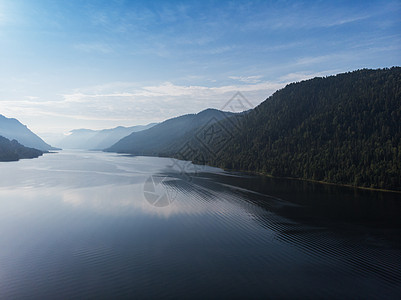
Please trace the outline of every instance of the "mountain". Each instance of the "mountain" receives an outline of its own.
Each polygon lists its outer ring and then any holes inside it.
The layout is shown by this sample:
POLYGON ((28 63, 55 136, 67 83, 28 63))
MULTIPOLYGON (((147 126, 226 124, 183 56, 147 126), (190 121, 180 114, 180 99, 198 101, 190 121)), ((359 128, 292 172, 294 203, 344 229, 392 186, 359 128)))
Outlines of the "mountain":
POLYGON ((141 125, 129 127, 124 127, 120 126, 112 129, 96 130, 82 129, 72 130, 70 134, 60 141, 58 145, 63 148, 70 149, 100 150, 104 149, 111 146, 118 141, 124 137, 134 132, 138 132, 152 127, 157 123, 152 123, 147 125, 141 125))
POLYGON ((97 131, 88 129, 75 129, 70 132, 70 134, 65 137, 59 142, 56 145, 64 149, 88 149, 86 146, 87 141, 92 138, 96 135, 97 131))
POLYGON ((188 139, 187 134, 191 132, 195 129, 206 125, 214 123, 233 115, 232 113, 224 112, 214 109, 208 109, 196 114, 189 114, 167 120, 149 129, 139 132, 135 132, 117 142, 117 143, 104 151, 110 152, 127 153, 139 155, 171 155, 177 152, 181 146, 185 146, 185 141, 188 139))
POLYGON ((126 137, 107 150, 117 152, 175 157, 201 164, 207 164, 228 169, 256 172, 281 177, 289 177, 362 187, 396 190, 401 190, 401 67, 374 70, 364 69, 323 78, 319 77, 313 79, 290 84, 274 93, 257 107, 238 118, 238 114, 210 122, 211 116, 204 117, 202 122, 194 122, 198 115, 188 115, 168 120, 148 130, 126 137))
MULTIPOLYGON (((276 92, 257 107, 244 116, 235 127, 229 127, 229 120, 223 120, 220 125, 229 129, 228 133, 213 140, 205 147, 195 139, 191 139, 190 147, 198 151, 192 151, 192 156, 183 157, 180 153, 175 153, 176 157, 230 169, 258 172, 275 176, 298 178, 364 187, 401 190, 401 67, 395 67, 388 69, 370 70, 366 69, 289 84, 284 88, 276 92)), ((195 130, 191 136, 197 135, 195 130)))
POLYGON ((28 129, 26 125, 21 124, 17 119, 12 118, 8 118, 0 114, 0 135, 8 139, 13 140, 17 140, 21 144, 27 147, 38 149, 44 151, 53 150, 57 149, 46 143, 38 136, 28 129))
POLYGON ((10 141, 10 140, 1 136, 0 137, 0 161, 4 162, 5 161, 16 161, 20 159, 29 158, 36 158, 42 155, 43 155, 43 151, 37 150, 38 149, 29 148, 25 147, 19 143, 15 140, 10 141))

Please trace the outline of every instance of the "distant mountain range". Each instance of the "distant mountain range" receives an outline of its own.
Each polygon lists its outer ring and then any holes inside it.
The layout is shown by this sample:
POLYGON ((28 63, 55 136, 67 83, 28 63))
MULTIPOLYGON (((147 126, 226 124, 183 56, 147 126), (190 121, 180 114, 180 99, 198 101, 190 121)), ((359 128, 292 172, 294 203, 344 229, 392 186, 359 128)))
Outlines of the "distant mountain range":
MULTIPOLYGON (((366 69, 293 83, 276 92, 254 109, 240 114, 235 114, 214 109, 208 109, 196 114, 190 114, 170 119, 158 124, 150 124, 145 126, 123 127, 96 131, 84 129, 75 130, 58 145, 64 148, 96 150, 104 149, 110 152, 127 153, 135 155, 166 156, 192 161, 199 164, 209 164, 227 169, 256 172, 275 176, 297 178, 363 187, 401 190, 401 67, 395 67, 388 69, 370 70, 366 69)), ((10 119, 0 115, 0 156, 4 160, 14 160, 24 157, 36 157, 45 151, 54 149, 16 119, 10 119)))
POLYGON ((275 176, 298 178, 364 187, 401 190, 401 67, 394 67, 389 69, 370 70, 366 69, 293 83, 276 92, 257 107, 246 114, 231 116, 215 110, 207 110, 196 115, 187 115, 168 120, 150 129, 127 136, 105 151, 110 151, 140 155, 168 156, 229 169, 257 172, 275 176))
POLYGON ((25 147, 19 143, 15 140, 10 141, 10 140, 1 136, 0 137, 0 161, 4 162, 5 161, 18 161, 19 159, 30 158, 36 158, 42 155, 43 155, 43 151, 38 150, 36 149, 25 147))
POLYGON ((189 114, 167 120, 149 129, 142 131, 133 133, 117 142, 117 143, 105 150, 109 152, 128 153, 138 155, 165 155, 163 156, 173 155, 179 151, 179 148, 185 146, 186 140, 190 138, 189 133, 198 128, 204 126, 209 123, 211 124, 219 121, 233 115, 234 113, 224 112, 214 109, 208 109, 196 114, 189 114))
POLYGON ((16 119, 12 118, 8 118, 0 114, 0 135, 10 140, 17 140, 18 142, 26 147, 38 149, 43 151, 56 150, 56 149, 45 142, 38 136, 29 130, 27 126, 22 124, 16 119))
POLYGON ((153 123, 146 125, 141 125, 129 127, 124 127, 120 126, 115 128, 109 129, 100 130, 80 129, 72 130, 70 134, 60 141, 57 146, 58 146, 64 149, 73 149, 96 150, 102 150, 111 146, 118 141, 123 138, 134 132, 137 132, 148 129, 156 125, 158 123, 153 123))

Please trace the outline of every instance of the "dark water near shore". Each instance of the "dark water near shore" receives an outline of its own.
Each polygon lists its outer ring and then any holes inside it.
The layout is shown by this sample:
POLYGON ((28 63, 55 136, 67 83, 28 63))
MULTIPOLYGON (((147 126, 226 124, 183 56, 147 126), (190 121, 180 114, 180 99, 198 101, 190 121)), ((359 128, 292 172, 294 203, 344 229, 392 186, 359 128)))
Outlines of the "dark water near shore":
POLYGON ((224 172, 214 168, 200 168, 166 158, 130 157, 107 153, 87 152, 62 152, 35 159, 9 163, 0 163, 0 299, 34 298, 38 299, 109 298, 211 298, 326 298, 397 299, 401 294, 401 194, 377 192, 325 185, 224 172))

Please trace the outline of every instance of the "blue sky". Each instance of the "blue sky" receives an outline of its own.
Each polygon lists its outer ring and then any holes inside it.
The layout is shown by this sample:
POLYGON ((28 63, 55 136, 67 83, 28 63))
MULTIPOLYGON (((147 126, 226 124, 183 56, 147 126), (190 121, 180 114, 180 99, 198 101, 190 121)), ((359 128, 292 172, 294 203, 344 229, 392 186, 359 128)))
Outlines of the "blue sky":
POLYGON ((0 0, 0 114, 16 118, 51 142, 54 134, 63 133, 76 128, 88 128, 97 129, 150 123, 187 113, 195 113, 208 107, 221 108, 239 90, 255 106, 287 83, 317 76, 323 76, 361 68, 374 68, 389 67, 401 64, 401 1, 122 1, 0 0))

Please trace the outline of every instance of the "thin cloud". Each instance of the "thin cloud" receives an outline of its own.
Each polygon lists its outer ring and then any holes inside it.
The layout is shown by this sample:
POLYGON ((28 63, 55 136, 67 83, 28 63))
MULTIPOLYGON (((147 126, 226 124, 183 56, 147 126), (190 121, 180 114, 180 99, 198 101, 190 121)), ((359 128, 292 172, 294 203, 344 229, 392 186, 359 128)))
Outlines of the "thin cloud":
POLYGON ((345 18, 340 18, 336 20, 330 22, 330 21, 326 23, 322 23, 322 26, 325 27, 329 27, 342 25, 359 21, 367 19, 371 17, 370 15, 362 15, 358 16, 345 18))
POLYGON ((258 75, 254 76, 229 76, 230 79, 237 80, 241 82, 250 83, 257 83, 261 81, 261 80, 259 79, 263 77, 261 75, 258 75))
POLYGON ((113 52, 113 48, 110 46, 106 44, 96 43, 83 43, 81 44, 77 44, 73 46, 76 50, 78 50, 89 53, 92 52, 96 52, 106 54, 112 53, 113 52))
POLYGON ((280 77, 279 80, 283 82, 296 82, 304 80, 311 79, 316 77, 320 77, 329 75, 337 73, 340 70, 326 70, 328 71, 318 72, 298 72, 290 73, 280 77))
POLYGON ((321 63, 328 61, 339 61, 341 57, 342 58, 346 57, 346 55, 337 53, 332 53, 334 54, 330 54, 318 56, 309 56, 300 58, 296 61, 296 65, 313 65, 321 63))
MULTIPOLYGON (((171 82, 165 82, 158 85, 138 87, 133 82, 130 88, 129 83, 106 84, 104 88, 95 85, 91 94, 90 88, 86 88, 85 92, 75 91, 74 93, 62 95, 62 99, 55 101, 42 101, 34 96, 22 101, 0 101, 0 108, 3 113, 14 116, 48 116, 68 118, 72 120, 101 120, 107 122, 114 121, 126 124, 129 119, 132 125, 138 124, 138 120, 147 120, 143 123, 158 121, 163 121, 169 118, 189 113, 195 113, 210 107, 220 109, 238 90, 255 102, 260 102, 276 90, 283 87, 286 83, 276 82, 262 81, 264 82, 220 86, 178 85, 171 82), (103 89, 108 93, 99 93, 103 89), (131 88, 132 92, 124 91, 131 88)), ((73 127, 64 130, 67 131, 75 128, 73 127)), ((71 126, 73 126, 75 122, 71 122, 71 126)))

